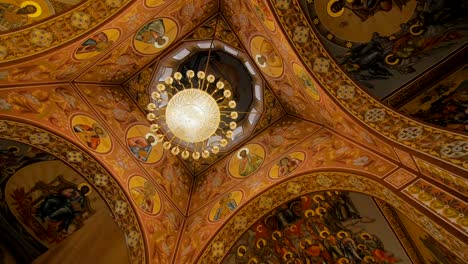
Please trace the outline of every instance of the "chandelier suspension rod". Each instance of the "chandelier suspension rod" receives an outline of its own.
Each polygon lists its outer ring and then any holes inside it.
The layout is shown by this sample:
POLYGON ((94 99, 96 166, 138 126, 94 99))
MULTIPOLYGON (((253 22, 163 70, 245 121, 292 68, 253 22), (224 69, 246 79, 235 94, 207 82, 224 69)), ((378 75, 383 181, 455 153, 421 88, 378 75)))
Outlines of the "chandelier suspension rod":
MULTIPOLYGON (((208 74, 207 72, 211 55, 212 49, 213 49, 213 45, 216 34, 216 32, 218 24, 219 19, 219 15, 217 15, 215 25, 213 34, 210 45, 207 59, 207 63, 206 63, 204 72, 207 74, 208 74)), ((204 87, 206 78, 204 78, 202 84, 201 88, 203 89, 204 87)), ((208 89, 208 86, 207 87, 208 89)))

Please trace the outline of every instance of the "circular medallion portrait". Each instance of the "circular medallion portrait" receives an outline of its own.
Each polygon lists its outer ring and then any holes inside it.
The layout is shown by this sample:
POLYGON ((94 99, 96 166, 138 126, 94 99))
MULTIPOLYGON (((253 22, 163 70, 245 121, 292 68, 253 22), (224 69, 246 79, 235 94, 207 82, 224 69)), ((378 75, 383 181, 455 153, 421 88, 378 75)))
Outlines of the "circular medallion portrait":
POLYGON ((153 54, 157 53, 161 51, 170 45, 175 39, 178 31, 176 23, 172 20, 168 18, 158 18, 148 23, 138 30, 134 38, 134 46, 137 51, 143 54, 153 54))
POLYGON ((265 150, 261 145, 257 144, 249 144, 244 147, 238 150, 231 158, 229 165, 229 171, 232 176, 236 178, 244 178, 249 176, 260 168, 265 158, 265 150))
POLYGON ((156 188, 152 183, 141 176, 132 176, 129 181, 129 190, 131 198, 136 205, 142 210, 147 213, 153 215, 159 213, 161 207, 161 203, 159 195, 157 192, 156 188))
POLYGON ((108 29, 97 33, 93 35, 83 42, 76 50, 74 55, 76 59, 81 60, 92 58, 98 55, 102 52, 106 50, 119 39, 120 35, 120 31, 116 29, 108 29))
POLYGON ((301 166, 305 159, 305 153, 301 152, 293 152, 289 154, 278 159, 276 163, 272 166, 269 172, 269 177, 275 179, 276 179, 290 175, 294 171, 301 166))
POLYGON ((282 75, 284 66, 283 67, 283 62, 281 57, 274 46, 268 40, 261 36, 255 36, 250 43, 250 49, 256 63, 259 67, 262 72, 269 76, 274 78, 278 77, 282 75))
POLYGON ((133 125, 128 131, 126 135, 126 142, 129 149, 132 154, 138 159, 143 162, 148 163, 155 163, 162 159, 163 151, 162 144, 157 142, 156 135, 150 132, 150 128, 145 125, 133 125))
POLYGON ((71 125, 72 131, 79 141, 90 149, 98 153, 106 153, 110 151, 112 146, 111 140, 108 134, 104 128, 97 121, 90 117, 83 115, 77 115, 72 118, 71 125))
POLYGON ((218 221, 222 219, 230 214, 237 208, 241 201, 243 197, 243 195, 241 191, 233 191, 226 194, 222 197, 220 198, 218 202, 211 210, 209 216, 209 220, 212 221, 218 221))
POLYGON ((320 100, 320 96, 318 90, 315 86, 316 85, 312 78, 302 67, 295 63, 293 63, 293 68, 294 72, 300 83, 304 85, 307 93, 312 99, 316 100, 320 100))

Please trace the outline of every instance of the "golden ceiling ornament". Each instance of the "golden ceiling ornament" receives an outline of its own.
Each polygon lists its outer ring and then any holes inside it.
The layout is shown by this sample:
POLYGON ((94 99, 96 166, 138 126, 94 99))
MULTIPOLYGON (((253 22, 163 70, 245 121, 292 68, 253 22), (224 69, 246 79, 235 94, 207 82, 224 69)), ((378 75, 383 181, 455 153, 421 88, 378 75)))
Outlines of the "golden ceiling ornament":
MULTIPOLYGON (((172 155, 179 155, 184 159, 191 157, 194 161, 203 158, 207 158, 212 154, 217 154, 222 147, 226 147, 232 138, 237 125, 235 121, 238 117, 238 112, 234 111, 237 105, 234 100, 229 100, 232 95, 232 91, 228 89, 224 82, 219 80, 212 74, 207 74, 208 66, 215 36, 213 34, 205 70, 196 73, 192 70, 187 70, 184 76, 181 72, 176 72, 157 85, 155 91, 151 93, 152 102, 147 105, 147 119, 153 124, 149 127, 157 142, 161 143, 164 149, 169 150, 172 155), (165 130, 167 135, 162 134, 161 130, 165 130)), ((218 22, 216 21, 215 30, 218 22)))

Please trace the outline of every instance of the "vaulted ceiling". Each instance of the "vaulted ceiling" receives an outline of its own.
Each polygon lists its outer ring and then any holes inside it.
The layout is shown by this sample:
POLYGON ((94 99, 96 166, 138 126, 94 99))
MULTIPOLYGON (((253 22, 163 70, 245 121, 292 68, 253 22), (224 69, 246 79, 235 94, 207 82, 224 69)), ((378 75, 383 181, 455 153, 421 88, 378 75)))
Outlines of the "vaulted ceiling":
MULTIPOLYGON (((464 1, 380 1, 364 8, 364 1, 248 0, 225 1, 199 0, 117 0, 95 1, 64 0, 8 1, 0 1, 0 150, 1 188, 3 215, 9 224, 1 224, 12 239, 23 229, 30 233, 13 244, 13 254, 26 254, 25 245, 36 249, 27 257, 28 261, 47 251, 37 263, 51 263, 69 249, 78 237, 85 237, 99 229, 96 223, 107 225, 110 232, 123 232, 124 239, 115 239, 115 248, 127 247, 128 253, 119 256, 134 263, 262 263, 269 254, 262 244, 284 261, 313 251, 313 243, 322 243, 329 253, 334 251, 324 243, 330 236, 350 234, 356 243, 367 244, 362 235, 372 228, 369 218, 395 233, 393 238, 380 238, 385 246, 396 238, 403 247, 389 250, 402 255, 400 263, 422 263, 430 259, 422 248, 441 243, 454 254, 442 256, 455 262, 467 258, 466 195, 468 160, 466 125, 466 64, 467 22, 464 1), (246 116, 241 137, 219 154, 201 162, 180 159, 163 150, 160 145, 141 147, 134 142, 150 131, 145 109, 158 82, 169 71, 175 71, 183 61, 200 51, 206 52, 212 36, 220 59, 210 69, 230 79, 238 97, 246 97, 245 76, 227 58, 238 61, 254 85, 249 91, 253 101, 246 108, 256 111, 255 122, 246 116), (33 210, 42 210, 50 197, 64 196, 63 188, 78 190, 84 182, 95 192, 86 196, 86 214, 70 218, 75 229, 62 235, 48 233, 51 223, 64 222, 52 218, 42 219, 33 210), (25 197, 36 199, 28 213, 11 205, 29 201, 25 197), (414 242, 404 233, 407 228, 425 238, 414 242), (51 163, 34 167, 37 162, 60 162, 65 169, 54 171, 51 163), (249 149, 250 161, 242 160, 239 154, 243 148, 249 149), (21 183, 15 175, 31 175, 31 183, 21 183), (104 224, 112 221, 100 215, 101 210, 111 214, 116 226, 104 224), (38 181, 43 182, 40 196, 34 193, 38 181), (315 221, 316 229, 310 229, 310 221, 315 221), (438 87, 444 87, 444 92, 436 93, 438 87), (96 134, 96 126, 104 132, 96 134)), ((80 240, 84 252, 88 240, 80 240)))

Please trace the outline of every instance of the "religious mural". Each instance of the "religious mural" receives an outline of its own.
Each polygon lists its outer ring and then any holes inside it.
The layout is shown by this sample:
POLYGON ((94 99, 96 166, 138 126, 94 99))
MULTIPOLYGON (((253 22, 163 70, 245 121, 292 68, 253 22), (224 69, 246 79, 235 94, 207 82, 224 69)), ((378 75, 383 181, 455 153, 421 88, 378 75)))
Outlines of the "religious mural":
POLYGON ((417 225, 407 218, 403 213, 397 212, 398 217, 405 226, 405 230, 418 250, 424 260, 424 263, 431 264, 462 264, 466 262, 456 256, 442 244, 431 236, 417 225))
POLYGON ((94 119, 84 115, 77 115, 72 118, 71 125, 72 130, 81 143, 82 143, 92 150, 101 153, 105 153, 111 150, 111 140, 108 134, 104 128, 94 119))
POLYGON ((341 0, 317 1, 300 0, 304 12, 308 18, 310 24, 322 37, 323 42, 342 67, 372 93, 378 97, 386 96, 394 90, 418 75, 464 44, 468 40, 467 33, 467 25, 468 21, 465 15, 468 9, 467 1, 459 0, 454 1, 444 0, 440 1, 416 0, 349 1, 341 0))
POLYGON ((317 87, 316 89, 316 85, 312 79, 306 72, 302 67, 295 63, 293 63, 293 68, 294 72, 300 83, 304 86, 306 91, 308 95, 315 100, 319 100, 320 96, 317 87))
POLYGON ((116 29, 109 29, 96 33, 86 40, 79 46, 75 52, 75 57, 80 60, 92 58, 98 55, 102 52, 106 50, 110 47, 119 39, 120 35, 120 31, 116 29))
POLYGON ((130 178, 129 185, 129 190, 132 198, 136 205, 142 210, 149 214, 157 214, 160 210, 161 206, 160 199, 155 186, 148 180, 141 176, 134 176, 130 178))
POLYGON ((178 31, 176 23, 172 20, 167 18, 162 18, 151 21, 139 29, 136 34, 134 38, 134 42, 135 48, 138 52, 145 54, 153 54, 159 52, 165 48, 171 43, 175 40, 178 31))
POLYGON ((261 36, 255 36, 250 43, 250 50, 251 54, 253 54, 255 61, 260 68, 260 70, 270 77, 278 77, 282 75, 284 66, 283 61, 281 57, 276 49, 269 40, 261 36))
POLYGON ((235 155, 234 154, 229 163, 229 171, 231 175, 237 178, 243 178, 248 176, 258 170, 263 163, 265 156, 265 152, 264 148, 260 145, 256 144, 248 144, 242 148, 237 151, 235 155))
POLYGON ((283 204, 261 218, 251 226, 247 232, 242 235, 224 258, 222 263, 278 263, 363 264, 371 264, 411 263, 401 247, 398 243, 390 228, 381 222, 376 222, 383 218, 372 200, 361 194, 333 191, 307 194, 283 204))
POLYGON ((233 191, 226 194, 222 197, 220 199, 216 205, 211 209, 209 216, 209 220, 213 221, 217 221, 222 219, 229 215, 237 208, 241 201, 243 197, 243 195, 241 191, 233 191))
POLYGON ((53 156, 34 147, 8 140, 0 140, 0 198, 7 206, 0 210, 1 217, 7 219, 8 223, 1 223, 0 228, 3 237, 11 237, 10 242, 18 251, 27 250, 19 254, 30 261, 51 247, 58 244, 92 220, 96 210, 107 210, 104 202, 85 179, 67 165, 53 156), (28 245, 28 247, 19 246, 19 244, 28 245), (17 236, 20 232, 23 236, 17 236))
POLYGON ((426 90, 421 94, 400 108, 399 110, 406 114, 429 123, 468 133, 468 65, 465 65, 435 85, 426 90))
POLYGON ((280 158, 271 168, 269 172, 269 177, 275 179, 279 178, 284 177, 292 173, 302 164, 305 159, 305 153, 301 152, 293 152, 289 154, 280 158))
POLYGON ((79 4, 88 1, 86 0, 40 0, 30 1, 8 0, 2 0, 0 3, 0 31, 7 31, 19 29, 29 24, 43 20, 71 9, 79 4))
POLYGON ((162 158, 163 152, 162 144, 157 142, 156 137, 153 133, 147 133, 151 130, 148 126, 142 125, 135 125, 130 128, 127 133, 126 139, 127 145, 133 156, 143 162, 150 163, 156 163, 162 158))

